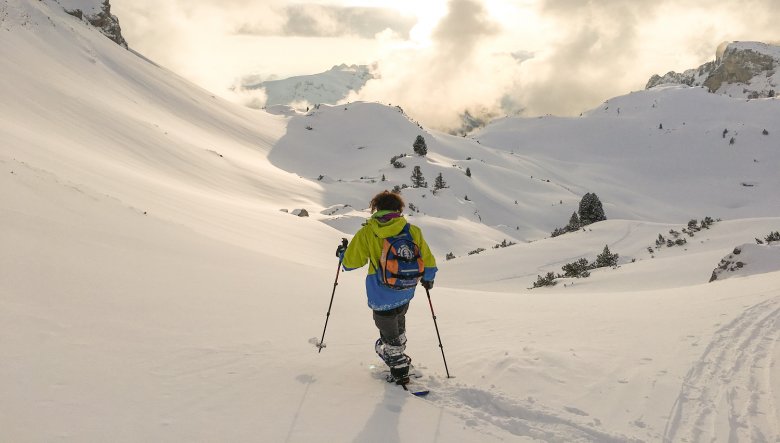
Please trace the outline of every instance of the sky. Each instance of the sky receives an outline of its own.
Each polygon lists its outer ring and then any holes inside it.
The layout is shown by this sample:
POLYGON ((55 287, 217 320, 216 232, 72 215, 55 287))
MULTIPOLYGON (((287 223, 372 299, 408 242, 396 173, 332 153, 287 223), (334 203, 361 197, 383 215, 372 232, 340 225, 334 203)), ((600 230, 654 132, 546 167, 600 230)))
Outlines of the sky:
POLYGON ((719 43, 738 39, 780 43, 780 11, 775 0, 660 0, 656 1, 614 0, 311 0, 300 1, 268 0, 112 0, 112 12, 117 15, 130 47, 214 93, 239 101, 249 99, 230 90, 245 75, 271 79, 322 72, 338 64, 375 64, 378 77, 349 100, 367 100, 401 105, 415 120, 439 129, 456 127, 464 110, 475 116, 494 117, 510 114, 535 115, 576 115, 614 96, 643 88, 651 75, 694 68, 713 58, 719 43))

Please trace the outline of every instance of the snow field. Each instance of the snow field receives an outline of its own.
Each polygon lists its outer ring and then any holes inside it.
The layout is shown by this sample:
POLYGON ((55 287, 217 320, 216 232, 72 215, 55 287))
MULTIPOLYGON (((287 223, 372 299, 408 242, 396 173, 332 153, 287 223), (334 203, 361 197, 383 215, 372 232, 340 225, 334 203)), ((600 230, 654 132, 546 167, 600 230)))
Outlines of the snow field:
POLYGON ((469 140, 426 131, 429 158, 411 158, 403 171, 390 167, 389 156, 408 150, 419 129, 395 109, 370 103, 320 109, 310 117, 272 115, 231 105, 114 44, 47 1, 6 0, 0 54, 0 226, 0 441, 553 441, 772 441, 778 438, 778 269, 746 267, 746 275, 705 284, 716 263, 736 246, 778 229, 775 165, 778 151, 771 151, 776 101, 730 101, 686 89, 665 89, 619 98, 622 119, 637 109, 629 128, 596 110, 581 119, 501 120, 469 140), (422 166, 430 184, 439 171, 452 186, 435 197, 425 190, 406 190, 403 195, 422 210, 409 219, 423 227, 442 268, 432 295, 452 379, 446 379, 427 300, 419 291, 408 316, 409 353, 434 392, 425 400, 413 397, 373 377, 375 328, 365 304, 363 270, 341 273, 322 353, 308 342, 320 336, 336 270, 335 246, 358 227, 372 193, 407 180, 415 163, 422 166), (623 257, 619 268, 596 270, 589 279, 528 292, 535 275, 582 256, 595 257, 606 243, 623 257), (611 220, 553 239, 543 239, 552 228, 565 224, 583 192, 597 191, 611 220), (680 247, 660 250, 651 258, 646 250, 659 234, 705 216, 725 218, 680 247), (631 127, 657 131, 656 112, 681 125, 674 132, 647 135, 649 142, 669 136, 670 144, 654 144, 638 161, 606 138, 641 139, 631 127), (745 123, 735 152, 716 147, 717 158, 680 152, 687 145, 699 155, 721 140, 718 128, 738 117, 745 123), (303 219, 278 210, 305 208, 313 215, 303 219), (504 238, 519 241, 509 249, 489 249, 504 238), (697 144, 698 136, 674 137, 711 130, 707 143, 697 144), (766 124, 771 137, 751 134, 766 124), (466 256, 474 247, 486 247, 482 255, 466 256), (359 177, 379 177, 384 171, 388 184, 359 177), (646 168, 654 160, 665 167, 646 168))

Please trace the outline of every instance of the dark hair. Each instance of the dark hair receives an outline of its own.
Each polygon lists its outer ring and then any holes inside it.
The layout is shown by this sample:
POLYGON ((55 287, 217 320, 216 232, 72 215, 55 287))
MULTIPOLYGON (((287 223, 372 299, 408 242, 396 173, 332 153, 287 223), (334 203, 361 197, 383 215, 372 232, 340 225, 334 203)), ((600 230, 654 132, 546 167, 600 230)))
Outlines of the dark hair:
POLYGON ((370 202, 370 207, 372 213, 380 210, 388 210, 397 212, 401 212, 405 205, 404 201, 399 194, 385 190, 374 196, 370 202))

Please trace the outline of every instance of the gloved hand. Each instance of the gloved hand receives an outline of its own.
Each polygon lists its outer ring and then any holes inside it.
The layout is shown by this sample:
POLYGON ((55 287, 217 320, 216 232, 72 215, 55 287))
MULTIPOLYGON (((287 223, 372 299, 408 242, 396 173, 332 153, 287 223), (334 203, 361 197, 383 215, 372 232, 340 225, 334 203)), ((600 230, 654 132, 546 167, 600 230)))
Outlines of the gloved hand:
POLYGON ((421 282, 420 282, 423 287, 428 290, 432 289, 434 285, 434 281, 432 280, 429 281, 425 280, 421 280, 421 282))
POLYGON ((342 243, 338 246, 336 251, 336 255, 339 259, 343 260, 343 256, 348 246, 348 242, 346 238, 342 238, 342 243))

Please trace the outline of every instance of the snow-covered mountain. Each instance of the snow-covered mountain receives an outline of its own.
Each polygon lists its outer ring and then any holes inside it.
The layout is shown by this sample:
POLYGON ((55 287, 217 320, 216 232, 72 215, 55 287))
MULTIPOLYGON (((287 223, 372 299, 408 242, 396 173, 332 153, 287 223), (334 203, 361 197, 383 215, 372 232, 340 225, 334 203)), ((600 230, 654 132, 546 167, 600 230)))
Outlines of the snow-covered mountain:
POLYGON ((348 97, 353 92, 359 91, 374 75, 370 67, 366 65, 350 65, 342 64, 333 67, 329 70, 318 74, 297 76, 275 80, 258 81, 253 77, 247 77, 241 80, 238 89, 247 91, 262 90, 266 97, 263 106, 286 105, 301 107, 308 107, 318 104, 336 104, 348 97))
POLYGON ((780 273, 751 251, 746 274, 707 283, 715 266, 735 249, 780 228, 777 168, 778 105, 776 99, 738 100, 682 86, 663 87, 615 98, 578 118, 502 119, 466 139, 423 129, 396 108, 365 102, 272 114, 231 104, 119 46, 51 0, 1 0, 0 11, 0 265, 0 441, 469 441, 775 441, 780 433, 778 373, 780 305, 780 273), (409 184, 412 167, 419 166, 430 184, 440 172, 450 186, 433 194, 429 188, 403 189, 401 194, 420 211, 406 214, 423 228, 441 268, 431 295, 444 348, 439 348, 426 300, 414 300, 407 319, 408 352, 432 392, 424 401, 376 379, 375 329, 365 302, 363 270, 336 275, 335 246, 367 217, 366 204, 375 191, 409 184), (584 256, 590 260, 606 245, 621 256, 616 268, 596 269, 588 279, 563 278, 555 287, 527 290, 535 277, 584 256), (566 223, 585 191, 599 194, 609 219, 552 239, 548 232, 566 223), (660 233, 667 237, 706 216, 724 219, 673 247, 653 246, 660 233), (321 335, 329 296, 336 289, 323 352, 308 343, 321 335), (411 145, 418 134, 426 138, 428 156, 413 156, 411 145), (446 379, 440 352, 445 351, 453 379, 446 379), (514 239, 517 245, 493 249, 494 244, 514 239))
POLYGON ((547 237, 554 228, 565 224, 585 193, 594 192, 603 200, 609 218, 684 223, 693 218, 708 216, 728 218, 775 216, 780 205, 780 178, 773 172, 780 161, 776 138, 780 133, 780 108, 775 100, 743 101, 712 94, 698 88, 666 87, 617 97, 578 118, 502 118, 467 139, 425 130, 407 118, 399 109, 371 103, 356 103, 331 107, 325 106, 291 118, 286 135, 274 146, 269 158, 274 165, 320 183, 326 207, 348 203, 355 211, 326 217, 326 222, 350 231, 365 217, 365 195, 397 186, 411 186, 411 170, 418 165, 431 187, 403 189, 403 196, 418 209, 413 216, 419 225, 439 225, 442 220, 460 220, 471 227, 462 233, 450 233, 433 244, 458 256, 477 248, 491 246, 506 239, 522 243, 547 237), (415 156, 411 147, 417 135, 424 135, 428 146, 428 157, 415 156), (440 173, 449 187, 434 193, 431 184, 440 173), (400 155, 405 168, 394 168, 390 159, 400 155))
POLYGON ((646 89, 665 84, 682 84, 690 86, 704 86, 711 92, 736 97, 749 98, 774 97, 780 83, 780 47, 759 42, 727 42, 718 47, 715 61, 708 62, 695 69, 691 69, 681 73, 669 72, 663 76, 655 75, 648 81, 646 89))

